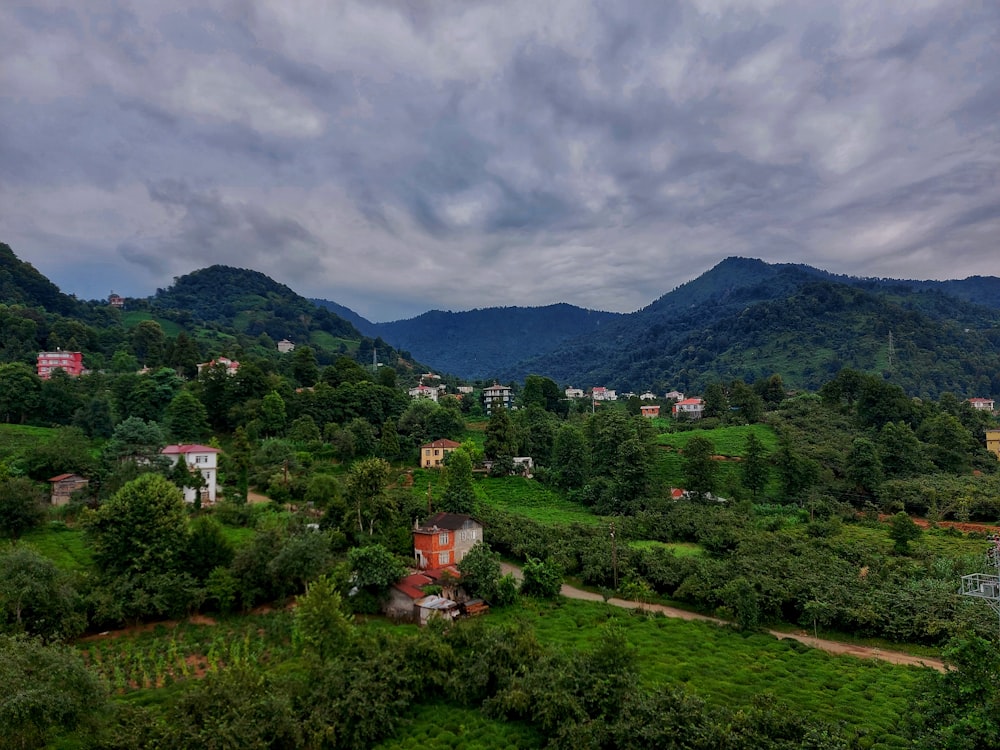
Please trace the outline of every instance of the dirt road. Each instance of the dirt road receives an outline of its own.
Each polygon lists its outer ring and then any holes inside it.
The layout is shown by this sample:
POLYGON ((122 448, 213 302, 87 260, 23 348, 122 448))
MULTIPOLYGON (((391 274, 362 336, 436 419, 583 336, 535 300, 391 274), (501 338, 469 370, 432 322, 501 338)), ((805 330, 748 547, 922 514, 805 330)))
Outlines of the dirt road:
MULTIPOLYGON (((945 671, 945 666, 941 660, 929 657, 919 657, 897 651, 863 646, 809 636, 804 634, 790 633, 769 630, 766 632, 779 639, 792 639, 811 647, 820 649, 833 654, 876 659, 901 665, 929 667, 938 671, 945 671)), ((722 626, 730 623, 721 619, 659 604, 649 604, 612 597, 607 600, 607 604, 627 609, 640 609, 652 612, 659 612, 669 617, 692 621, 696 620, 710 622, 722 626)), ((564 583, 560 592, 567 598, 600 602, 605 600, 600 594, 579 589, 564 583)), ((521 569, 505 562, 502 566, 503 573, 512 573, 520 579, 521 569)))

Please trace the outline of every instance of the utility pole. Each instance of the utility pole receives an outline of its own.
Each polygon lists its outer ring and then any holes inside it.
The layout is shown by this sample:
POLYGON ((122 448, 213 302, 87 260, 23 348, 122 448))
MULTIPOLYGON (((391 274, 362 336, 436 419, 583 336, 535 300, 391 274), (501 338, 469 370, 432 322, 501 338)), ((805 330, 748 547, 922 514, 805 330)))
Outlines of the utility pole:
POLYGON ((615 525, 613 521, 610 524, 610 534, 611 548, 614 588, 616 592, 618 588, 618 568, 617 557, 616 540, 615 525))

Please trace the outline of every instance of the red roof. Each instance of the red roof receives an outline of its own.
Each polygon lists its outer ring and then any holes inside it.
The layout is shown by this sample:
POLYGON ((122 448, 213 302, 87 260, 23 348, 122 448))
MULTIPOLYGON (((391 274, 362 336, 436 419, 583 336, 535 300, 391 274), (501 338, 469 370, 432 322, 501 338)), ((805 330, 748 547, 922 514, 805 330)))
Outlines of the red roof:
POLYGON ((160 452, 165 455, 170 455, 196 453, 221 453, 219 449, 209 446, 194 444, 176 444, 172 445, 168 445, 160 452))
POLYGON ((47 481, 53 482, 57 482, 61 481, 75 477, 83 479, 82 477, 78 477, 78 475, 70 473, 66 473, 53 477, 47 481))
POLYGON ((703 403, 702 399, 697 397, 685 399, 676 403, 675 406, 686 405, 694 405, 703 403))
POLYGON ((423 445, 422 444, 421 449, 428 448, 447 448, 454 449, 460 447, 460 443, 447 439, 440 439, 423 445))

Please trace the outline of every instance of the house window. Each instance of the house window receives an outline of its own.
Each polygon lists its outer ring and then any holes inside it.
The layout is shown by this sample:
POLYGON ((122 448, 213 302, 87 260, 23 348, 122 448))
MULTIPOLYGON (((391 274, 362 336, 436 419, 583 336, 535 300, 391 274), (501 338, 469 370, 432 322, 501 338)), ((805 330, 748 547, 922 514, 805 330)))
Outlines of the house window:
POLYGON ((439 545, 449 545, 449 537, 448 533, 440 533, 439 536, 439 545))
POLYGON ((208 463, 208 456, 202 455, 195 455, 195 464, 208 463))
POLYGON ((439 553, 438 560, 439 565, 445 565, 449 564, 450 560, 450 553, 446 552, 441 552, 443 553, 439 553))
POLYGON ((436 456, 440 455, 440 451, 439 449, 435 449, 434 451, 434 455, 436 456))

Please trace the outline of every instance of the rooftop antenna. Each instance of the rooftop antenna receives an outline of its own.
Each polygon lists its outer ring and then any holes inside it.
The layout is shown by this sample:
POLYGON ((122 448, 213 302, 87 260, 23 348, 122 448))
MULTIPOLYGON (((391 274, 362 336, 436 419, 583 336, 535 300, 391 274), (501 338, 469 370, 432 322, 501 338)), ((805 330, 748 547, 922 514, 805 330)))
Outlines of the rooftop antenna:
POLYGON ((962 576, 961 594, 983 600, 995 611, 1000 619, 1000 535, 990 535, 988 539, 990 546, 986 554, 986 562, 989 569, 996 573, 979 573, 962 576))

